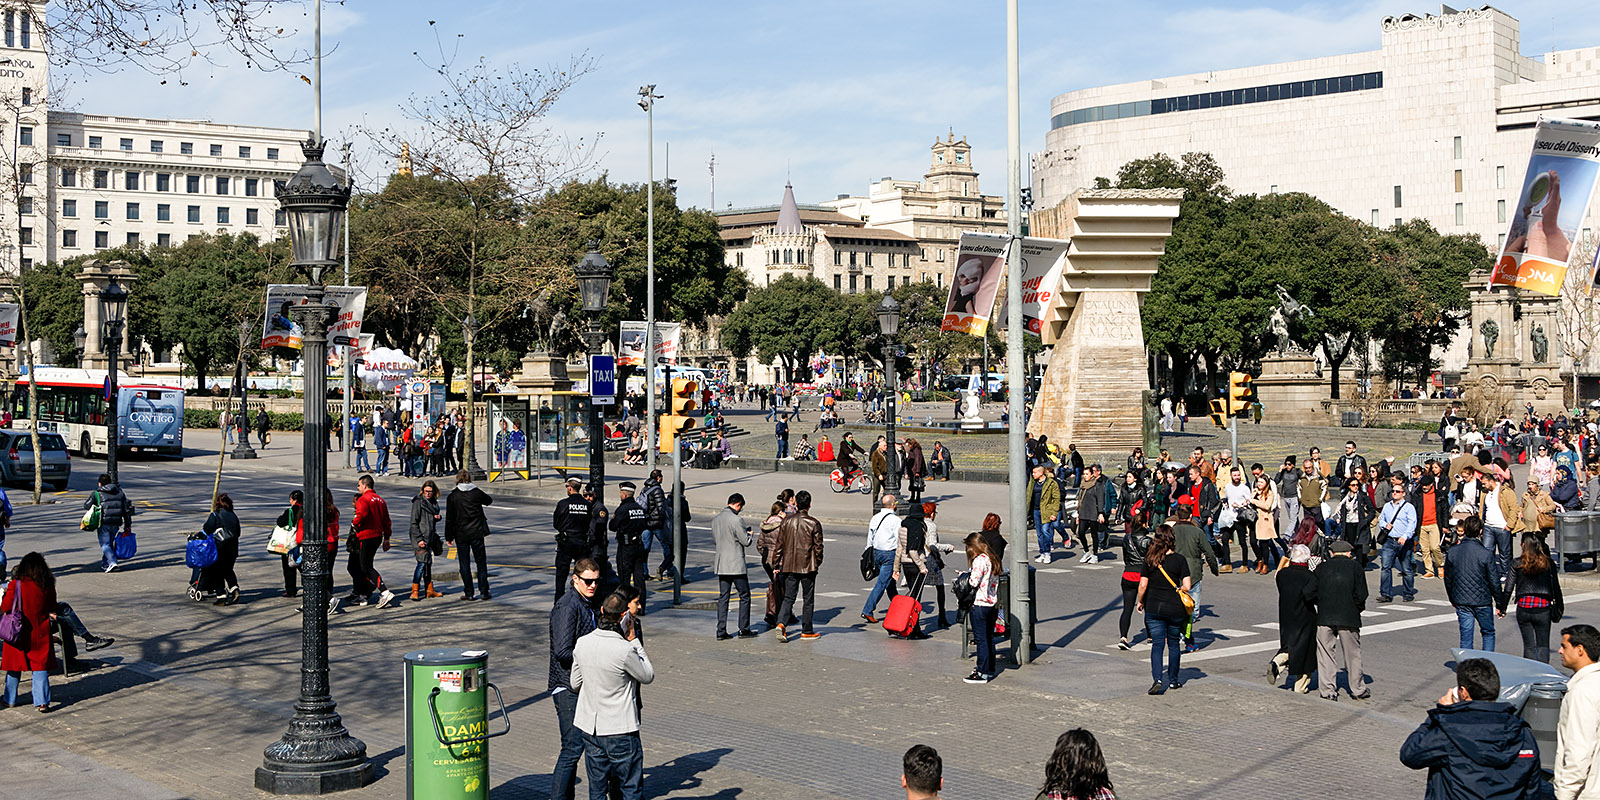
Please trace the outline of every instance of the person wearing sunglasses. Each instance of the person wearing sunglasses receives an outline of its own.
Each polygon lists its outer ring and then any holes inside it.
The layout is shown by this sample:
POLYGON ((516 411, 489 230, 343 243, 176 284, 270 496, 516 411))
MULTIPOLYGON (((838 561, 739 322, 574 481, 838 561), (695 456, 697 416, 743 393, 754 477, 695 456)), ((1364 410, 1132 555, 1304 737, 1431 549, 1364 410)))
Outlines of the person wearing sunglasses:
POLYGON ((591 558, 580 558, 574 563, 570 591, 564 592, 555 603, 549 618, 550 661, 548 687, 557 712, 561 746, 552 777, 551 797, 570 800, 574 797, 578 760, 583 751, 583 737, 574 723, 577 705, 577 694, 570 682, 574 648, 578 639, 597 628, 598 585, 601 577, 599 565, 591 558))
POLYGON ((1390 499, 1379 515, 1378 525, 1381 542, 1379 603, 1390 603, 1393 599, 1392 572, 1397 568, 1402 578, 1401 594, 1408 603, 1415 598, 1413 558, 1413 545, 1418 527, 1416 509, 1407 499, 1405 489, 1397 484, 1390 489, 1390 499))

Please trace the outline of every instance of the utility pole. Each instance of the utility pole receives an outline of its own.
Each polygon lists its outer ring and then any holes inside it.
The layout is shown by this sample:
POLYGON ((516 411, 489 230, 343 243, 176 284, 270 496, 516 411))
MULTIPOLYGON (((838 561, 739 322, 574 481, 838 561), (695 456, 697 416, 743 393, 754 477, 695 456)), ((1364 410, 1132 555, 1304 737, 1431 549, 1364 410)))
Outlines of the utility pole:
MULTIPOLYGON (((352 467, 352 447, 350 423, 351 412, 352 370, 353 358, 352 347, 353 343, 347 343, 343 349, 342 406, 342 416, 338 423, 341 427, 339 438, 341 449, 344 453, 345 469, 352 467)), ((346 212, 344 219, 343 243, 344 247, 343 258, 344 278, 343 282, 345 286, 350 286, 350 216, 346 212)), ((350 158, 350 142, 345 142, 342 146, 347 181, 351 181, 350 158)), ((354 338, 359 339, 359 329, 354 338)))
POLYGON ((1007 356, 1009 421, 1008 434, 1011 535, 1008 548, 1012 556, 1011 575, 1011 629, 1015 656, 1019 665, 1031 662, 1033 645, 1030 621, 1033 599, 1030 594, 1032 568, 1028 560, 1024 521, 1027 515, 1027 474, 1025 462, 1025 383, 1022 312, 1021 195, 1018 6, 1017 0, 1007 0, 1007 191, 1006 202, 1010 243, 1007 261, 1007 356))
POLYGON ((647 114, 647 286, 646 339, 642 362, 646 367, 647 425, 647 449, 653 461, 657 450, 657 414, 655 376, 655 305, 653 167, 653 100, 663 98, 655 93, 655 85, 651 84, 639 88, 639 105, 647 114))

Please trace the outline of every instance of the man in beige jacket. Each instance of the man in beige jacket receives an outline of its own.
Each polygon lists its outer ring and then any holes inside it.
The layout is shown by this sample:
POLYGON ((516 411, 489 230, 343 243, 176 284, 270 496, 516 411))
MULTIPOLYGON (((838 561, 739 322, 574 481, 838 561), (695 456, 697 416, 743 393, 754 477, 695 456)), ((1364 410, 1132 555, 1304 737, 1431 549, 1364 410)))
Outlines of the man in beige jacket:
POLYGON ((1562 665, 1576 672, 1568 681, 1559 716, 1553 786, 1556 800, 1600 800, 1600 770, 1596 769, 1596 750, 1600 743, 1600 665, 1595 660, 1600 654, 1600 631, 1586 623, 1563 628, 1560 649, 1562 665))

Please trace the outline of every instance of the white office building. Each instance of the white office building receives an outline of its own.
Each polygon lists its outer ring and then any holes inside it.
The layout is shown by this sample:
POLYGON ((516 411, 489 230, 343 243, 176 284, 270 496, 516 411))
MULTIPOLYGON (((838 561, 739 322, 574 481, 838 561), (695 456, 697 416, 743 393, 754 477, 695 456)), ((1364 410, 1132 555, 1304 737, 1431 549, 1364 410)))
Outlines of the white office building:
MULTIPOLYGON (((1083 89, 1055 96, 1044 150, 1033 155, 1032 187, 1042 206, 1049 207, 1100 176, 1114 179, 1121 164, 1158 153, 1210 152, 1226 172, 1226 183, 1235 193, 1304 192, 1317 196, 1349 216, 1382 227, 1420 216, 1445 233, 1474 233, 1493 249, 1506 227, 1509 201, 1521 185, 1538 116, 1600 120, 1600 46, 1528 57, 1520 52, 1519 21, 1489 6, 1383 19, 1380 50, 1083 89)), ((1585 234, 1600 226, 1591 207, 1585 234)))
MULTIPOLYGON (((52 110, 47 92, 49 63, 28 13, 13 9, 0 12, 0 134, 4 139, 5 174, 0 176, 0 266, 7 275, 36 262, 57 261, 125 244, 169 245, 206 232, 252 233, 267 241, 287 232, 275 197, 277 188, 299 169, 305 130, 237 126, 203 121, 110 116, 52 110)), ((34 4, 36 14, 44 14, 43 2, 34 4)))

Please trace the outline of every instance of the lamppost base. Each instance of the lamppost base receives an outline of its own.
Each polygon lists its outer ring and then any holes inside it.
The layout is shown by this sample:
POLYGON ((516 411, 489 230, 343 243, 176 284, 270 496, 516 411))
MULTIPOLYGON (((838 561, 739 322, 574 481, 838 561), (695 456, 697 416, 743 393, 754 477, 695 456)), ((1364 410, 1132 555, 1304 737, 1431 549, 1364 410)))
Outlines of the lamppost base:
POLYGON ((277 795, 319 795, 361 788, 371 783, 374 777, 374 767, 363 754, 358 761, 350 763, 334 763, 310 765, 294 765, 269 762, 255 771, 255 789, 277 795))
POLYGON ((258 458, 258 454, 255 449, 247 445, 239 445, 230 454, 231 458, 236 460, 247 459, 254 459, 258 458))

